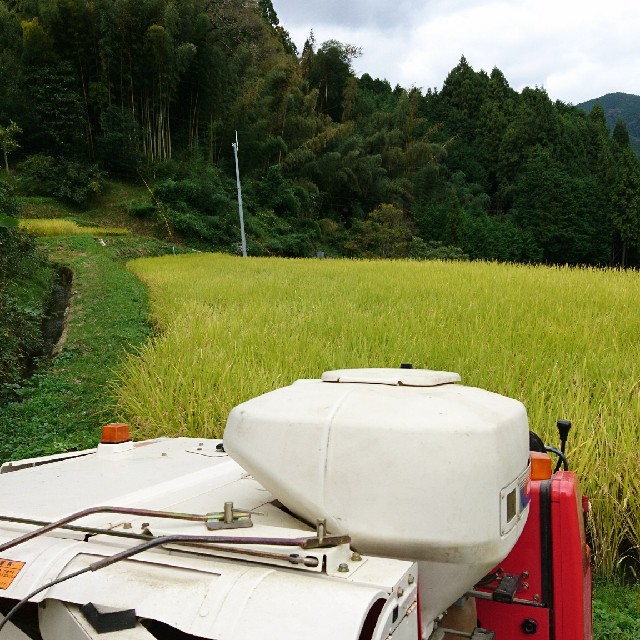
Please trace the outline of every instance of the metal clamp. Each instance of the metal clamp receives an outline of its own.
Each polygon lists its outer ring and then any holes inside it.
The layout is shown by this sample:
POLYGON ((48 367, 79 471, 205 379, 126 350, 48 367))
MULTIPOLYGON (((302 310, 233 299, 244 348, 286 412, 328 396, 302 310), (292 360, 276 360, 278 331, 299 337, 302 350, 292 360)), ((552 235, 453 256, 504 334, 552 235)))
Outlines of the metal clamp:
POLYGON ((234 509, 233 502, 224 502, 224 512, 216 512, 207 514, 206 519, 206 526, 208 530, 217 530, 243 528, 253 527, 253 523, 251 519, 252 512, 238 509, 234 509))

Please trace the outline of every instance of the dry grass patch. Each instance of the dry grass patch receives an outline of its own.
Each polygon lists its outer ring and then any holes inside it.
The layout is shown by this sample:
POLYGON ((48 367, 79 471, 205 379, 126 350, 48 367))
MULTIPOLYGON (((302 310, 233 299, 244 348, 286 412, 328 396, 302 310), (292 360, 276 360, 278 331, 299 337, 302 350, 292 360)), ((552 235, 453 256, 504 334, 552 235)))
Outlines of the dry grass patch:
POLYGON ((73 221, 58 219, 22 219, 19 223, 20 227, 38 236, 42 236, 51 237, 55 236, 86 235, 102 236, 117 235, 123 235, 129 233, 126 229, 122 228, 112 227, 82 226, 73 221))

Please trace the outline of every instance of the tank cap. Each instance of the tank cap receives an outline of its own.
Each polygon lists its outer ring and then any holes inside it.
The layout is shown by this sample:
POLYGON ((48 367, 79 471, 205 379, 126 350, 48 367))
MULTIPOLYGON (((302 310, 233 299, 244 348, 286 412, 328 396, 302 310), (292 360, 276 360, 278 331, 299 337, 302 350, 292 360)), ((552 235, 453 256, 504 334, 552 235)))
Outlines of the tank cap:
POLYGON ((101 444, 120 444, 131 440, 129 425, 122 423, 112 423, 102 427, 101 444))
POLYGON ((321 380, 325 382, 379 384, 398 386, 430 387, 453 383, 462 381, 459 373, 418 369, 374 368, 364 369, 348 369, 327 371, 322 374, 321 380))

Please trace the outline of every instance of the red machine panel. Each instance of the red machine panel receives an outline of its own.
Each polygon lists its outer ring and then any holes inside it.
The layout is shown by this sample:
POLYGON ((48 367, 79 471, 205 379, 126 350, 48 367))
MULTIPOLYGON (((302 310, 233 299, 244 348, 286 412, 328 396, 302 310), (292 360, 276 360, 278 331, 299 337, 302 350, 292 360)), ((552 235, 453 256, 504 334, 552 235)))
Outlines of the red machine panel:
POLYGON ((590 640, 592 636, 591 621, 591 552, 586 542, 583 512, 589 507, 582 498, 576 474, 570 472, 559 472, 554 475, 551 487, 551 498, 553 555, 554 602, 556 639, 590 640))
POLYGON ((509 605, 488 600, 478 600, 477 605, 479 626, 494 631, 496 640, 524 640, 531 638, 538 640, 550 640, 550 622, 549 618, 550 610, 543 607, 534 608, 528 605, 516 604, 509 605))
MULTIPOLYGON (((518 640, 522 638, 533 638, 537 640, 592 640, 591 617, 591 561, 584 530, 584 514, 588 501, 583 501, 576 475, 570 472, 558 472, 550 480, 532 481, 530 510, 528 520, 522 535, 509 555, 500 566, 497 576, 511 574, 521 576, 521 585, 512 604, 478 598, 477 604, 479 626, 495 631, 497 640, 518 640)), ((490 597, 497 581, 479 589, 490 597)))

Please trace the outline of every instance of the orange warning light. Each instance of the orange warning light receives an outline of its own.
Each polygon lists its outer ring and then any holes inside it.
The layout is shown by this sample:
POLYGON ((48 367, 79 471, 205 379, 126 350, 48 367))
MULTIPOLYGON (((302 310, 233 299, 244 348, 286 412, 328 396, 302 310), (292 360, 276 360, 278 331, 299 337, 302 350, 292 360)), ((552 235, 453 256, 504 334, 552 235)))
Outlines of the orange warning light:
POLYGON ((539 452, 530 452, 531 466, 531 480, 545 480, 551 478, 552 474, 552 462, 550 457, 548 454, 539 452))
POLYGON ((118 444, 132 440, 131 439, 130 432, 128 424, 120 423, 114 423, 103 426, 102 431, 101 444, 118 444))

